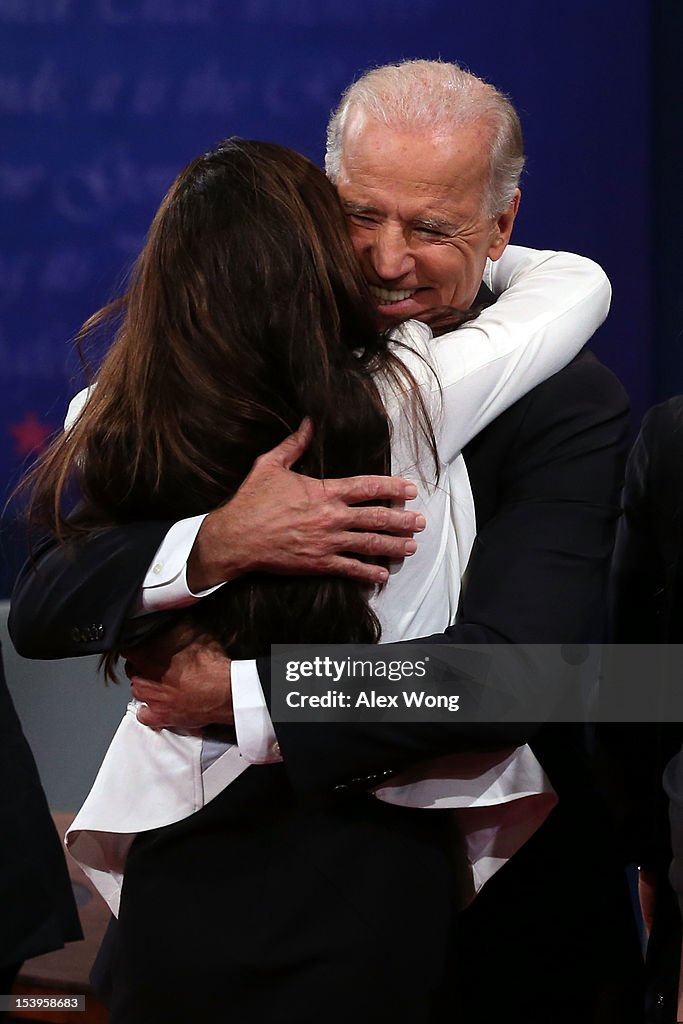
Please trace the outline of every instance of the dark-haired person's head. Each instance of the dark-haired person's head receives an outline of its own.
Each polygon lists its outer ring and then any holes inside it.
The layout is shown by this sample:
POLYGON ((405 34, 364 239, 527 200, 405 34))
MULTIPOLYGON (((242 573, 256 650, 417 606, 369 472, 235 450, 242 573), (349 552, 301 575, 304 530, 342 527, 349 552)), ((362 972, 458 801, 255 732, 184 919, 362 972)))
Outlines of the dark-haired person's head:
MULTIPOLYGON (((389 427, 375 381, 378 375, 393 379, 409 390, 413 382, 376 325, 375 307, 348 236, 346 217, 332 183, 307 159, 280 146, 231 138, 190 163, 171 186, 156 215, 125 296, 86 323, 85 333, 114 321, 119 326, 87 405, 67 436, 56 440, 36 472, 33 509, 63 530, 76 528, 63 522, 64 497, 73 482, 82 500, 77 527, 85 531, 139 519, 175 519, 211 510, 234 495, 257 457, 276 445, 308 415, 314 422, 314 440, 299 466, 311 476, 342 476, 389 471, 389 427)), ((367 603, 368 594, 354 581, 320 578, 287 580, 256 576, 238 580, 203 602, 193 614, 234 655, 253 655, 273 642, 376 639, 377 622, 367 603)))

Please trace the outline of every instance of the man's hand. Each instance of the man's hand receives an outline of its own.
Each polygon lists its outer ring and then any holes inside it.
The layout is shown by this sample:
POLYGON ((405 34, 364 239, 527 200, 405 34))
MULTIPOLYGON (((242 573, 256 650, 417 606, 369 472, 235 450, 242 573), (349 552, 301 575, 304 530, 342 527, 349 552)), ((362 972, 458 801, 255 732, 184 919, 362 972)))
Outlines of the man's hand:
POLYGON ((133 696, 147 705, 138 709, 137 717, 141 723, 154 728, 175 727, 195 729, 211 724, 233 724, 233 714, 230 675, 230 661, 217 643, 206 638, 194 637, 181 627, 166 634, 157 641, 135 648, 126 654, 126 673, 130 679, 133 696))
POLYGON ((233 498, 205 518, 188 561, 187 579, 190 589, 196 593, 252 570, 297 575, 328 574, 350 577, 376 584, 386 582, 388 569, 350 557, 349 552, 384 559, 401 559, 417 550, 412 535, 426 527, 422 514, 380 506, 354 507, 355 503, 386 500, 400 502, 416 497, 416 485, 398 477, 362 476, 341 479, 317 480, 291 471, 291 467, 302 456, 312 436, 312 423, 306 418, 298 430, 271 451, 260 457, 233 498))

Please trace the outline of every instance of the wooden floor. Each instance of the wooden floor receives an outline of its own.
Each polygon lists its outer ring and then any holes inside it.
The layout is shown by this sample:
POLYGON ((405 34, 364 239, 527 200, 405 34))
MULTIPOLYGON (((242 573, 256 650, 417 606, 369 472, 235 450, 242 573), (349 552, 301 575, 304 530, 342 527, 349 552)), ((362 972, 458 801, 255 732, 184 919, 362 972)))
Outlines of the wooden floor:
MULTIPOLYGON (((89 880, 72 859, 67 856, 69 871, 85 938, 82 942, 70 943, 63 949, 37 957, 25 962, 13 989, 13 994, 35 996, 85 994, 86 1011, 34 1010, 14 1012, 11 1020, 49 1021, 58 1024, 107 1024, 108 1014, 93 992, 88 979, 91 967, 110 917, 110 911, 89 880)), ((54 819, 59 833, 62 837, 73 820, 73 814, 54 813, 54 819)))

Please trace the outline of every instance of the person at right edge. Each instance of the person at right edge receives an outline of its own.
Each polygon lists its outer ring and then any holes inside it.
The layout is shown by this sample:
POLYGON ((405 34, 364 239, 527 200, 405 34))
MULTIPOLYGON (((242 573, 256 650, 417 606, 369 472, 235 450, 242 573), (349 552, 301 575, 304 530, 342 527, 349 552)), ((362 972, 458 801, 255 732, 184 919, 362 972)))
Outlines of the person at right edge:
MULTIPOLYGON (((681 959, 681 904, 683 900, 683 759, 680 755, 683 727, 680 722, 605 724, 599 728, 601 763, 622 824, 626 860, 640 865, 639 884, 643 914, 648 936, 646 960, 646 1019, 649 1024, 677 1024, 681 959)), ((627 463, 622 515, 618 529, 611 584, 612 641, 625 644, 681 644, 683 638, 683 398, 679 395, 649 410, 627 463)))
MULTIPOLYGON (((612 550, 627 441, 627 399, 618 381, 587 351, 511 407, 464 448, 478 527, 456 622, 429 643, 584 643, 604 640, 607 571, 612 550)), ((488 298, 480 289, 492 226, 487 204, 493 182, 523 164, 521 132, 515 112, 505 134, 491 130, 507 98, 456 65, 417 61, 372 70, 348 90, 329 127, 327 168, 347 208, 352 238, 384 322, 419 316, 422 307, 443 303, 462 309, 488 298), (425 180, 424 168, 446 152, 452 153, 450 169, 438 180, 425 180)), ((547 821, 461 915, 454 1020, 482 1024, 636 1024, 642 1021, 641 956, 624 876, 605 810, 592 785, 582 726, 571 723, 528 727, 528 738, 560 799, 547 821)), ((376 582, 369 567, 347 557, 349 549, 381 557, 392 549, 380 536, 359 548, 343 489, 309 480, 265 456, 232 501, 207 516, 195 531, 170 583, 170 605, 190 604, 200 592, 247 571, 352 573, 376 582)), ((59 545, 48 539, 19 577, 13 599, 10 630, 19 652, 28 657, 66 657, 128 646, 145 634, 144 617, 128 621, 135 610, 163 607, 164 558, 158 557, 171 522, 133 524, 80 544, 59 545)), ((293 786, 305 793, 325 794, 350 782, 372 788, 380 774, 435 756, 432 739, 411 725, 328 725, 323 734, 280 722, 263 761, 284 759, 293 786)), ((198 667, 224 703, 231 701, 229 664, 198 667)), ((130 665, 134 676, 152 678, 143 648, 130 665)), ((148 725, 183 725, 181 713, 168 723, 155 716, 150 702, 148 725)), ((270 700, 268 661, 258 663, 266 701, 270 700)), ((181 678, 186 706, 193 687, 181 678)))

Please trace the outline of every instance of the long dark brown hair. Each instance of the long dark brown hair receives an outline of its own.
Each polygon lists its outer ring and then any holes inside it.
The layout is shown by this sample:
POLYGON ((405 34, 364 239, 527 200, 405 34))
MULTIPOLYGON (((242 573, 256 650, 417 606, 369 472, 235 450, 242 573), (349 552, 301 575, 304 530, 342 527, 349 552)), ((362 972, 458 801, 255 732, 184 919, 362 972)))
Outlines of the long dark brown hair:
MULTIPOLYGON (((119 326, 88 403, 71 431, 55 440, 30 478, 32 521, 46 523, 62 537, 141 519, 175 519, 215 509, 234 494, 256 458, 277 444, 308 415, 314 423, 313 441, 297 468, 316 477, 389 472, 389 425, 373 378, 380 373, 421 402, 413 380, 375 325, 373 304, 348 237, 344 214, 334 189, 320 170, 300 155, 274 144, 230 139, 190 163, 175 180, 157 212, 125 296, 88 320, 81 334, 114 322, 119 326), (66 519, 65 498, 73 490, 79 495, 79 513, 66 519)), ((193 609, 197 625, 218 638, 231 656, 252 657, 276 642, 364 642, 378 639, 378 623, 367 602, 367 590, 354 581, 329 577, 291 578, 252 574, 231 583, 193 609)), ((423 406, 415 414, 433 449, 433 436, 423 406)))

